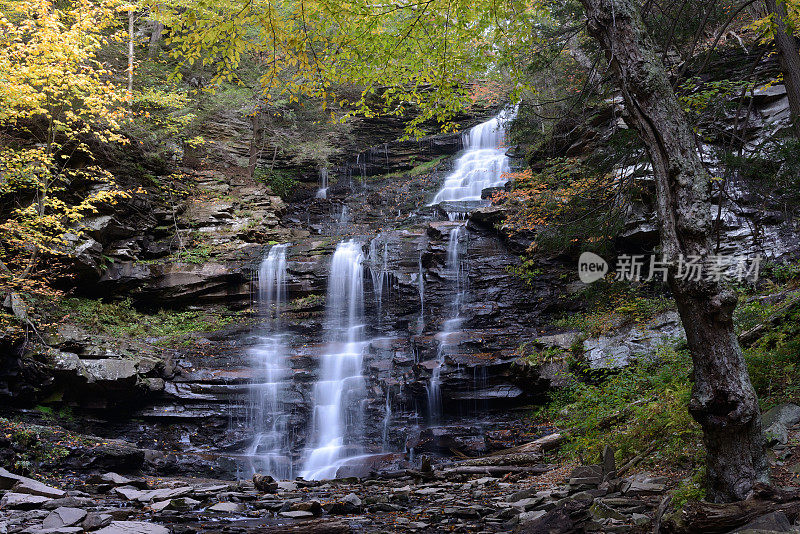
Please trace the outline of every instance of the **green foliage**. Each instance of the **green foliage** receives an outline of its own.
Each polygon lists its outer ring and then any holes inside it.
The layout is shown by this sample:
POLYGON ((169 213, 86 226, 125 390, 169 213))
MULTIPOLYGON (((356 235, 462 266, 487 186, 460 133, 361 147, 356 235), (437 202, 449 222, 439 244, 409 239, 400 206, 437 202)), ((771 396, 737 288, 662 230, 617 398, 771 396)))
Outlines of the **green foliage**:
POLYGON ((175 254, 176 259, 183 262, 194 264, 203 264, 208 262, 214 255, 214 249, 209 245, 205 243, 201 243, 182 249, 175 254))
POLYGON ((797 356, 800 352, 800 306, 795 304, 775 327, 771 328, 755 343, 743 351, 752 383, 758 394, 762 407, 767 408, 782 402, 796 402, 800 397, 800 361, 797 356))
MULTIPOLYGON (((447 156, 440 156, 430 161, 421 163, 416 165, 411 169, 407 171, 399 171, 376 177, 380 179, 392 179, 404 177, 419 177, 430 173, 436 170, 440 164, 447 156)), ((415 162, 412 157, 412 165, 415 162)))
POLYGON ((522 256, 520 265, 506 267, 507 271, 521 279, 527 286, 532 287, 537 278, 544 272, 538 265, 538 263, 532 256, 522 256))
POLYGON ((586 461, 598 460, 605 444, 614 447, 621 462, 640 454, 646 454, 645 463, 686 467, 696 467, 702 462, 701 429, 690 416, 686 407, 691 394, 690 370, 691 361, 687 351, 675 349, 665 345, 653 354, 608 377, 597 385, 577 383, 555 398, 545 411, 556 425, 570 429, 570 440, 566 450, 586 461))
POLYGON ((298 183, 295 172, 289 169, 270 169, 256 168, 254 177, 257 181, 261 182, 269 186, 273 193, 285 200, 290 199, 294 193, 298 183))
POLYGON ((699 469, 690 477, 681 481, 677 487, 672 490, 672 508, 678 510, 682 508, 685 503, 692 501, 698 501, 704 499, 706 495, 705 485, 706 471, 705 465, 699 469))
POLYGON ((604 279, 590 285, 584 290, 575 295, 573 299, 580 300, 588 311, 567 314, 556 320, 554 324, 560 328, 579 331, 589 336, 598 336, 628 323, 644 324, 659 314, 674 308, 673 300, 661 294, 641 294, 642 289, 629 284, 604 279))
POLYGON ((111 302, 80 298, 67 298, 58 302, 65 320, 70 320, 90 328, 98 334, 114 338, 127 337, 139 338, 150 337, 162 338, 157 343, 164 345, 172 345, 188 334, 199 332, 207 332, 221 329, 233 323, 239 315, 226 309, 212 310, 160 310, 153 314, 145 314, 135 309, 129 299, 111 302))
POLYGON ((753 195, 757 204, 767 205, 779 203, 785 213, 797 214, 800 203, 800 139, 792 137, 785 138, 775 137, 768 140, 754 151, 748 151, 741 155, 730 153, 721 153, 721 159, 731 173, 735 173, 747 183, 748 192, 753 195))

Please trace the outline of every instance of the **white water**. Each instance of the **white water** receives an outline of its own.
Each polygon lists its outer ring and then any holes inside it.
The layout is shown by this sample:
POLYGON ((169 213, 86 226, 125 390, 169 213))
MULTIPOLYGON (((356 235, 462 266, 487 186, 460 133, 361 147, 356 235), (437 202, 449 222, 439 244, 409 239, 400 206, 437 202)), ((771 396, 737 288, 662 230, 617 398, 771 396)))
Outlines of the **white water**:
POLYGON ((317 190, 315 197, 319 199, 327 199, 328 183, 328 169, 323 167, 319 169, 320 185, 320 189, 317 190))
POLYGON ((505 110, 490 120, 475 126, 462 138, 465 149, 462 155, 456 160, 453 172, 445 178, 444 186, 436 195, 431 204, 449 201, 455 202, 481 200, 481 193, 484 189, 503 186, 508 180, 503 175, 510 171, 509 160, 504 146, 506 123, 513 118, 514 110, 505 110))
POLYGON ((371 240, 367 260, 371 276, 378 314, 380 320, 382 308, 384 286, 389 277, 388 262, 388 241, 384 238, 383 234, 379 234, 371 240), (381 248, 381 241, 383 242, 381 248))
POLYGON ((288 411, 282 402, 284 385, 291 372, 286 366, 286 351, 281 330, 280 316, 286 302, 287 289, 286 284, 286 255, 289 244, 272 246, 260 265, 258 272, 258 301, 259 311, 267 320, 267 331, 251 354, 256 364, 257 374, 250 391, 250 425, 254 432, 254 438, 247 450, 253 471, 265 473, 284 480, 293 478, 291 459, 285 453, 289 448, 289 438, 288 411))
POLYGON ((313 388, 313 418, 309 443, 315 443, 308 449, 301 476, 309 480, 316 480, 334 478, 339 468, 348 462, 356 460, 360 453, 354 439, 358 437, 363 408, 361 401, 365 395, 364 378, 362 374, 363 353, 366 343, 362 341, 363 331, 364 272, 363 267, 364 258, 361 245, 353 241, 345 241, 338 245, 333 257, 328 285, 327 304, 327 324, 329 343, 321 359, 319 378, 313 388))
POLYGON ((428 405, 428 413, 431 421, 437 421, 442 415, 442 403, 440 387, 441 370, 445 363, 447 352, 451 345, 450 338, 457 330, 461 324, 460 310, 466 288, 463 273, 461 257, 461 239, 465 229, 465 225, 460 225, 450 230, 447 253, 446 268, 446 276, 452 288, 452 298, 449 318, 445 320, 442 330, 436 336, 439 343, 437 355, 437 365, 433 370, 427 389, 428 405))

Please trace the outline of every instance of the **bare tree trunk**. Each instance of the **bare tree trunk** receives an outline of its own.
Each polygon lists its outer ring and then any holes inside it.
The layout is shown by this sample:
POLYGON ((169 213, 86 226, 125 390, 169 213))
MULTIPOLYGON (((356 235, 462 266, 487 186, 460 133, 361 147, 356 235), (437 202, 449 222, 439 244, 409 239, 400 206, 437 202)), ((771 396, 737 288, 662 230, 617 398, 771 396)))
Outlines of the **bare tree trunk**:
POLYGON ((258 161, 263 134, 263 130, 261 126, 260 113, 259 111, 255 111, 251 118, 252 126, 252 137, 250 146, 249 157, 248 174, 251 180, 254 176, 255 169, 258 161))
POLYGON ((128 32, 129 36, 128 43, 128 56, 127 79, 128 102, 130 106, 133 101, 133 82, 134 56, 134 13, 133 8, 130 8, 128 15, 128 32))
POLYGON ((152 59, 156 57, 160 50, 160 43, 164 29, 164 25, 158 21, 153 21, 153 28, 150 39, 148 47, 148 57, 152 59))
POLYGON ((609 59, 634 126, 645 142, 654 170, 662 253, 673 262, 668 278, 687 336, 688 345, 692 355, 694 383, 689 411, 702 427, 707 454, 707 498, 715 503, 745 499, 755 483, 768 481, 759 407, 733 327, 732 315, 737 297, 714 281, 681 279, 676 271, 674 262, 680 255, 707 258, 711 250, 711 237, 713 232, 710 178, 698 156, 693 137, 653 43, 647 33, 634 0, 581 0, 586 10, 589 32, 599 43, 609 59))
POLYGON ((786 23, 787 12, 783 1, 771 0, 765 0, 766 7, 772 18, 775 25, 775 40, 779 53, 780 63, 788 98, 791 118, 796 136, 800 138, 800 56, 796 41, 786 23))

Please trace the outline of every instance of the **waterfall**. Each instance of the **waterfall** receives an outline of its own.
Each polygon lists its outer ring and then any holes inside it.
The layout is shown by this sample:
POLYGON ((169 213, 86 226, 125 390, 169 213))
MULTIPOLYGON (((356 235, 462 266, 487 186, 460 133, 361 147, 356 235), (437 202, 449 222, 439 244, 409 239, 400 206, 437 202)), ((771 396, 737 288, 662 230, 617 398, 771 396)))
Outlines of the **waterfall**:
POLYGON ((380 320, 382 307, 383 291, 384 286, 389 277, 388 264, 388 240, 385 240, 383 234, 378 234, 378 236, 371 240, 367 260, 372 280, 378 314, 380 320), (379 247, 382 240, 383 247, 379 247))
POLYGON ((319 168, 320 186, 316 193, 315 198, 322 199, 327 199, 328 183, 328 169, 324 167, 319 168))
POLYGON ((365 386, 362 374, 362 361, 365 344, 362 340, 363 334, 364 275, 363 266, 364 260, 361 245, 353 241, 345 241, 338 245, 333 256, 329 278, 326 308, 326 325, 329 342, 321 359, 319 378, 313 389, 313 419, 309 441, 316 444, 308 449, 301 476, 310 480, 333 478, 340 467, 353 457, 358 448, 353 442, 358 437, 365 386))
POLYGON ((427 388, 428 406, 428 413, 431 421, 437 421, 442 413, 442 403, 440 387, 441 370, 445 363, 447 351, 450 347, 450 337, 459 327, 461 323, 460 310, 465 293, 465 281, 463 275, 461 256, 461 237, 464 233, 465 225, 459 225, 450 231, 447 251, 446 268, 446 276, 452 287, 452 298, 449 318, 445 320, 442 330, 436 336, 439 343, 437 354, 437 364, 433 371, 427 388))
POLYGON ((481 194, 484 189, 503 186, 508 180, 502 175, 510 171, 509 160, 504 146, 505 140, 505 124, 514 117, 515 111, 511 109, 502 112, 490 120, 475 126, 463 137, 464 153, 456 160, 454 170, 445 179, 443 187, 436 195, 431 205, 449 201, 470 201, 481 200, 481 194))
POLYGON ((291 373, 286 364, 286 348, 283 342, 280 314, 286 303, 287 290, 286 283, 287 254, 288 244, 273 245, 258 268, 258 308, 261 315, 267 319, 267 335, 260 336, 258 345, 251 350, 251 355, 256 364, 257 372, 256 378, 250 389, 249 426, 253 429, 254 437, 247 450, 253 471, 266 473, 281 479, 293 479, 292 462, 287 453, 289 449, 289 414, 283 401, 283 388, 291 373))
POLYGON ((422 253, 420 252, 418 263, 418 290, 420 305, 420 319, 424 321, 424 274, 422 262, 422 253))

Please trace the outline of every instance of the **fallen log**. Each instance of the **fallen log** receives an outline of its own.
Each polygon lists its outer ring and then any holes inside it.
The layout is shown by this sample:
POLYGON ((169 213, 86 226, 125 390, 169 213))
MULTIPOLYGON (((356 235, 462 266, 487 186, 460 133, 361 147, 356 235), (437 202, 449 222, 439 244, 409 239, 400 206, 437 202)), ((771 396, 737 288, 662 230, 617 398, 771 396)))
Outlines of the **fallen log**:
POLYGON ((552 450, 560 446, 564 439, 563 433, 555 432, 555 433, 547 435, 525 444, 515 447, 505 449, 491 453, 487 456, 499 456, 518 453, 532 453, 536 452, 540 453, 552 450))
POLYGON ((663 518, 660 531, 671 534, 690 534, 701 532, 708 534, 721 534, 732 530, 768 513, 782 511, 792 523, 800 514, 800 493, 784 491, 758 482, 754 488, 752 497, 747 500, 720 504, 700 501, 687 503, 679 510, 663 518))
POLYGON ((527 466, 496 465, 494 466, 461 466, 439 470, 436 471, 437 476, 444 477, 452 475, 484 475, 494 477, 500 477, 510 473, 516 474, 520 473, 536 475, 546 473, 554 469, 556 465, 541 465, 526 467, 527 466))
POLYGON ((540 464, 543 455, 539 452, 524 453, 516 453, 493 456, 489 456, 469 459, 456 462, 456 465, 461 466, 526 466, 540 464))
POLYGON ((341 521, 319 520, 313 520, 289 525, 271 525, 265 528, 264 532, 268 531, 272 534, 347 534, 353 531, 347 522, 341 521))

